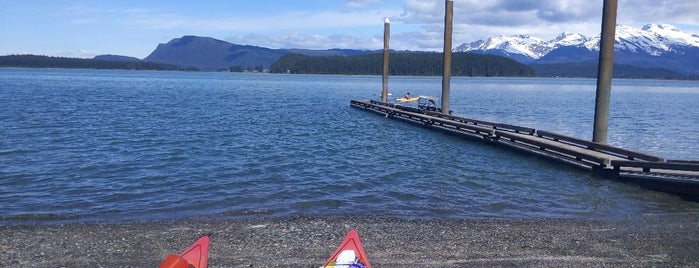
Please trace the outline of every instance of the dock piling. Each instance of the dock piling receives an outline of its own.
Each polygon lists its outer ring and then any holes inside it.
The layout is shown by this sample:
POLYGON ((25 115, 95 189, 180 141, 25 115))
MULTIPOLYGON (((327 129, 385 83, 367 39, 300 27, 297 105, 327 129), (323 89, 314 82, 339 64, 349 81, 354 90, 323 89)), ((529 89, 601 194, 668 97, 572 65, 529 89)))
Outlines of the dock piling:
POLYGON ((615 33, 617 12, 617 0, 604 0, 601 34, 597 87, 596 92, 595 109, 593 138, 593 142, 605 144, 607 139, 609 112, 612 75, 614 50, 615 33))
POLYGON ((452 50, 452 35, 453 13, 453 0, 446 0, 445 3, 444 47, 443 54, 443 74, 442 85, 441 108, 441 112, 448 114, 450 110, 449 105, 451 68, 452 64, 452 60, 451 56, 452 50))
POLYGON ((384 22, 384 36, 383 59, 383 66, 382 87, 382 91, 381 96, 382 102, 386 103, 388 100, 388 88, 389 54, 389 49, 390 27, 390 21, 387 17, 384 22))

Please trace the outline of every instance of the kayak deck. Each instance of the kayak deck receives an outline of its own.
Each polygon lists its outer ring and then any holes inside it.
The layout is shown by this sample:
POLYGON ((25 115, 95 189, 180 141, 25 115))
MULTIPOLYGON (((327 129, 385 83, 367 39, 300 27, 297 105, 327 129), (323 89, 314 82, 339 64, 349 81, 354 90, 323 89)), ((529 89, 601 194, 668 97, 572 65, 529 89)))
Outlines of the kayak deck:
POLYGON ((322 267, 327 268, 364 268, 362 267, 371 268, 369 261, 359 237, 357 230, 350 230, 338 247, 322 267))

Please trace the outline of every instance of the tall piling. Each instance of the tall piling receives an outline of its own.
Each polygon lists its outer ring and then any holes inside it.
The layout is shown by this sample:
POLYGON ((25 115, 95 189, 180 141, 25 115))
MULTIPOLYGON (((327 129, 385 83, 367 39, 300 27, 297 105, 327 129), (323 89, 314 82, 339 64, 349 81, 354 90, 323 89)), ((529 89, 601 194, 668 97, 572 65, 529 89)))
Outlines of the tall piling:
POLYGON ((597 84, 595 106, 594 127, 593 134, 593 142, 605 144, 607 139, 610 99, 613 66, 614 46, 617 11, 617 0, 604 0, 601 34, 599 59, 597 84))
POLYGON ((383 59, 383 65, 382 88, 382 92, 381 94, 382 102, 387 103, 388 99, 388 83, 389 61, 389 49, 390 27, 390 21, 387 17, 384 22, 384 36, 383 59))
POLYGON ((441 105, 442 113, 448 114, 450 109, 449 107, 450 97, 450 83, 452 60, 452 35, 453 13, 453 0, 445 0, 445 12, 444 35, 443 64, 442 92, 441 99, 441 105))

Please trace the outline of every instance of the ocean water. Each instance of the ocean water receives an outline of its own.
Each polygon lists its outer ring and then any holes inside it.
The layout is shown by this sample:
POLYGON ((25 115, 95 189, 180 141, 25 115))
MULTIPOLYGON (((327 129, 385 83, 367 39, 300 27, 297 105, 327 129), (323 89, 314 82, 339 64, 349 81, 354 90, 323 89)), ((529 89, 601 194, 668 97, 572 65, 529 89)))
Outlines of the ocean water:
MULTIPOLYGON (((673 196, 602 178, 560 164, 428 130, 349 107, 351 98, 378 98, 382 78, 374 76, 293 75, 102 70, 28 69, 0 69, 0 225, 81 222, 119 222, 173 220, 193 217, 211 219, 304 216, 359 216, 430 219, 524 218, 608 218, 649 213, 699 211, 699 205, 673 196)), ((487 78, 454 77, 451 82, 451 108, 454 114, 477 119, 520 125, 591 139, 594 108, 595 79, 487 78)), ((613 85, 608 140, 610 144, 671 159, 699 160, 699 81, 616 80, 613 85)), ((440 77, 393 77, 389 79, 389 89, 396 97, 409 91, 413 95, 440 95, 440 77)))

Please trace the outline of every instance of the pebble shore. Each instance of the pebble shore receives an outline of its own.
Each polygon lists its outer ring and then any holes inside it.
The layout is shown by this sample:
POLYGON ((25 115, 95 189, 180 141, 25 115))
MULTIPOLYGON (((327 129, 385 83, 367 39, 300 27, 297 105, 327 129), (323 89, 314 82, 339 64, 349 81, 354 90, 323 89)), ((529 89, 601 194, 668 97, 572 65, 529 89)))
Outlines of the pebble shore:
POLYGON ((168 254, 182 251, 202 234, 211 234, 210 267, 319 267, 338 245, 348 230, 357 229, 373 267, 643 267, 699 267, 699 213, 675 213, 660 215, 644 215, 615 220, 548 219, 416 220, 374 218, 321 218, 305 217, 241 220, 216 220, 194 219, 171 222, 154 222, 107 224, 28 225, 0 227, 0 249, 4 253, 0 261, 0 267, 157 267, 168 254))

